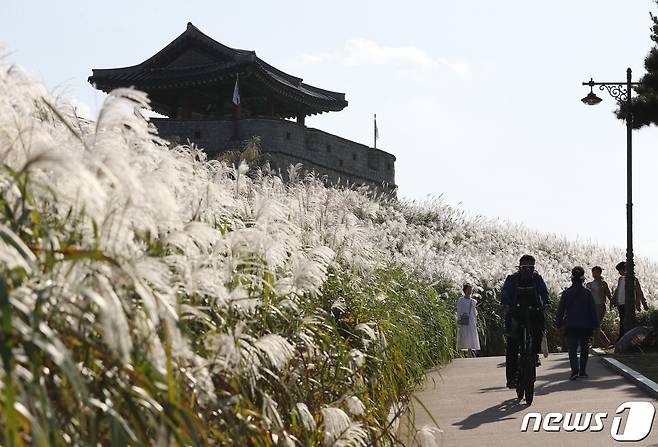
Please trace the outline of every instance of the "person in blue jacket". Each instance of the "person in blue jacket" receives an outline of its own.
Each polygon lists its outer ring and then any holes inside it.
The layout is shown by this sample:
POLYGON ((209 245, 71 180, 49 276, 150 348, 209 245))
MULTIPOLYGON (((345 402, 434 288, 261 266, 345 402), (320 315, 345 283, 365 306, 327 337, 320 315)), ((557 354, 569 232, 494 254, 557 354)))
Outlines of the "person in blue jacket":
POLYGON ((565 328, 571 371, 570 380, 574 380, 579 377, 588 377, 586 370, 589 352, 589 341, 594 331, 599 325, 595 302, 591 291, 583 286, 585 273, 583 267, 577 266, 572 269, 572 286, 563 291, 556 314, 556 325, 558 329, 565 328), (580 359, 578 359, 577 351, 580 346, 580 359))
POLYGON ((535 258, 527 253, 520 258, 518 271, 507 276, 501 290, 501 302, 505 315, 506 361, 506 379, 508 388, 515 388, 517 379, 517 362, 523 322, 522 317, 526 308, 532 309, 530 314, 529 329, 532 339, 532 349, 539 365, 539 353, 541 349, 541 342, 545 326, 544 309, 549 304, 549 295, 547 287, 542 277, 535 269, 535 258))

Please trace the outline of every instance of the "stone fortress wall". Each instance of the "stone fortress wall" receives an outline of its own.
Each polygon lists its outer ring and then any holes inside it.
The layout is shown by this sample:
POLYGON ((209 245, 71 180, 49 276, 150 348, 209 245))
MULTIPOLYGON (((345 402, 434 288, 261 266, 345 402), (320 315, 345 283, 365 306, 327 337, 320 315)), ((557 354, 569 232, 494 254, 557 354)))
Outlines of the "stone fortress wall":
MULTIPOLYGON (((275 170, 281 170, 284 174, 290 164, 302 163, 305 168, 326 176, 330 183, 366 184, 380 190, 391 191, 395 189, 395 155, 363 145, 320 130, 303 126, 291 121, 263 118, 248 118, 239 120, 240 141, 245 141, 253 137, 260 137, 263 156, 275 170)), ((234 130, 234 122, 229 120, 204 120, 151 118, 163 138, 184 142, 190 141, 204 149, 211 158, 228 149, 235 147, 235 139, 231 140, 234 130)))

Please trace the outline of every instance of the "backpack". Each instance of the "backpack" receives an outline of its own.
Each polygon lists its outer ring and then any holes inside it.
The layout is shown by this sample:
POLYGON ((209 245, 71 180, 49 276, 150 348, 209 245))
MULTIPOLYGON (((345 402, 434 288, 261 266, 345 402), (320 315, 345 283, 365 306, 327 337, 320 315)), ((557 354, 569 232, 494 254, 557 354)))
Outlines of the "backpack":
POLYGON ((530 280, 530 284, 520 284, 520 278, 516 277, 515 298, 515 306, 513 307, 519 308, 522 306, 536 306, 540 308, 542 307, 540 304, 541 301, 536 287, 534 276, 530 280))

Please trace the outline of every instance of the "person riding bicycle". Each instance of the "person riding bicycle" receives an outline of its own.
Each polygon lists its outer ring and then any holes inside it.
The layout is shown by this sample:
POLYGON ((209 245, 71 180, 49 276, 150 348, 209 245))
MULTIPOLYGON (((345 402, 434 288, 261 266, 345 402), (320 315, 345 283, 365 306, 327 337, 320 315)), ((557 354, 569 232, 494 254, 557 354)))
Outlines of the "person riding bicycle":
POLYGON ((515 388, 517 379, 517 361, 522 328, 526 324, 524 316, 529 309, 528 328, 532 338, 532 352, 538 361, 538 355, 541 350, 541 342, 545 326, 544 309, 549 303, 549 295, 547 287, 542 277, 535 269, 535 260, 533 256, 526 254, 520 258, 518 271, 507 276, 501 290, 501 303, 504 309, 505 315, 506 355, 506 379, 508 388, 515 388))

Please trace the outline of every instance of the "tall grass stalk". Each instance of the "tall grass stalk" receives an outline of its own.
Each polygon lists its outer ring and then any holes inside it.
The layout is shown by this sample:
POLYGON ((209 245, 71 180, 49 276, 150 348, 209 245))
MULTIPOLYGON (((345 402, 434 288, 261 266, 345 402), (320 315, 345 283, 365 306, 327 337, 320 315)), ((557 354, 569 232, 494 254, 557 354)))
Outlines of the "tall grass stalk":
MULTIPOLYGON (((545 236, 525 229, 467 216, 437 199, 420 204, 375 196, 362 189, 327 188, 321 179, 292 166, 286 183, 266 167, 251 170, 241 155, 235 164, 206 158, 201 149, 163 142, 140 110, 149 105, 145 94, 124 88, 111 93, 94 123, 78 120, 58 98, 53 98, 18 67, 4 65, 0 67, 0 315, 1 396, 0 424, 5 445, 63 446, 68 445, 396 445, 397 424, 413 390, 424 380, 426 369, 449 361, 454 357, 455 301, 462 282, 473 282, 480 288, 486 341, 493 351, 501 324, 496 300, 499 284, 522 252, 534 252, 555 295, 573 263, 613 265, 621 252, 545 236)), ((650 298, 658 291, 656 266, 641 259, 637 269, 650 298)))

